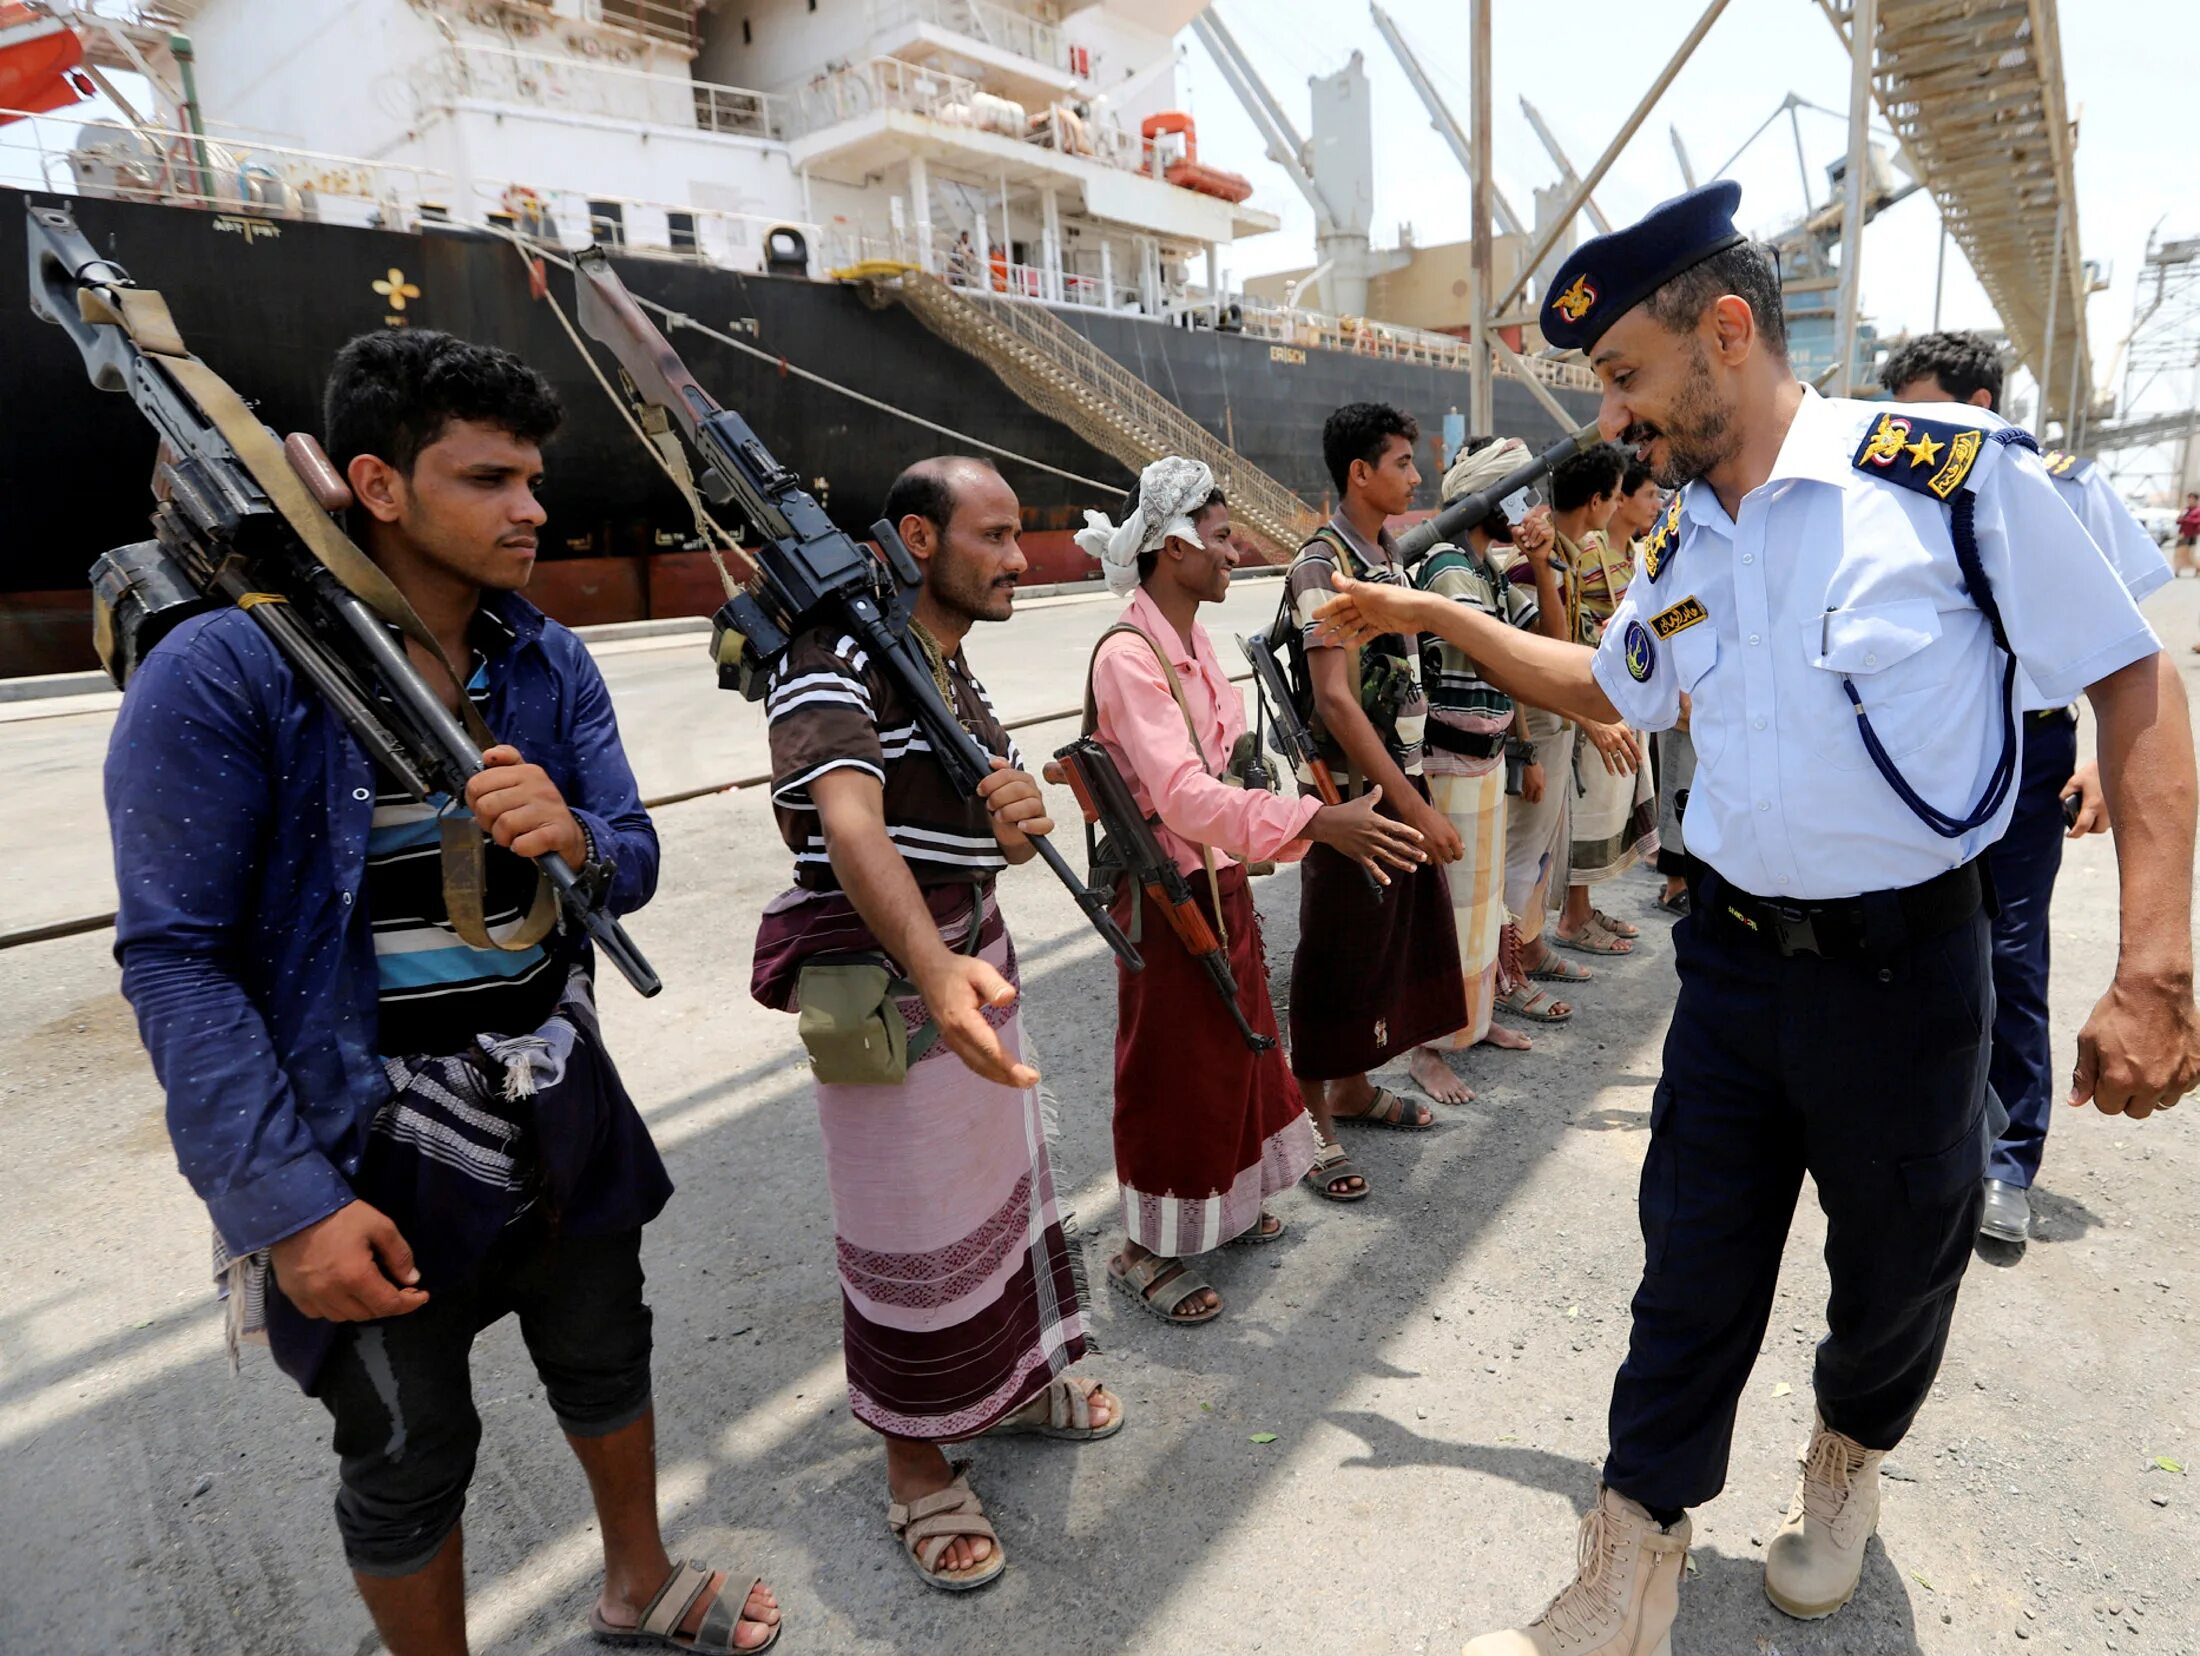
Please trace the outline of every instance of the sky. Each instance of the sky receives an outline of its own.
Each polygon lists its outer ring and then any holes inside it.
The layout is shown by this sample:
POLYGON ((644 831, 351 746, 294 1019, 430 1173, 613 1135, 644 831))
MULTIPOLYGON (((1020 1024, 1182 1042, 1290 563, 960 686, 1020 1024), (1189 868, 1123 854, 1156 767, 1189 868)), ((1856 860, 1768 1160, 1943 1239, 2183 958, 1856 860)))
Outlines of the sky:
MULTIPOLYGON (((2135 279, 2157 222, 2165 238, 2200 235, 2200 84, 2200 9, 2187 0, 2064 0, 2059 9, 2068 106, 2080 125, 2076 162, 2082 254, 2104 266, 2110 286, 2090 299, 2088 318, 2097 385, 2107 390, 2111 359, 2130 326, 2135 279)), ((1525 216, 1535 187, 1555 183, 1556 171, 1521 112, 1520 96, 1531 98, 1579 172, 1591 165, 1702 12, 1702 0, 1493 0, 1494 178, 1525 216)), ((1610 221, 1621 224, 1684 187, 1668 130, 1677 127, 1701 182, 1793 91, 1828 110, 1847 110, 1850 59, 1813 0, 1733 0, 1595 194, 1610 221)), ((1393 246, 1402 220, 1422 245, 1466 239, 1470 210, 1468 182, 1364 9, 1364 0, 1218 0, 1216 9, 1304 136, 1310 75, 1338 70, 1357 49, 1371 82, 1377 176, 1373 242, 1393 246)), ((1283 229, 1226 250, 1224 268, 1239 277, 1312 263, 1312 215, 1195 36, 1187 32, 1179 85, 1198 122, 1201 157, 1254 179, 1256 203, 1283 215, 1283 229)), ((1930 328, 1940 215, 1922 191, 1877 217, 1864 233, 1862 308, 1884 334, 1930 328)), ((1462 126, 1472 132, 1467 0, 1387 0, 1387 7, 1462 126)), ((1800 213, 1803 189, 1785 116, 1728 170, 1744 187, 1740 227, 1763 234, 1800 213)), ((1991 303, 1951 240, 1941 310, 1942 327, 1997 326, 1991 303)), ((1800 117, 1815 201, 1827 200, 1826 164, 1846 154, 1846 120, 1804 111, 1800 117)), ((2190 384, 2156 388, 2146 403, 2177 407, 2190 384)))

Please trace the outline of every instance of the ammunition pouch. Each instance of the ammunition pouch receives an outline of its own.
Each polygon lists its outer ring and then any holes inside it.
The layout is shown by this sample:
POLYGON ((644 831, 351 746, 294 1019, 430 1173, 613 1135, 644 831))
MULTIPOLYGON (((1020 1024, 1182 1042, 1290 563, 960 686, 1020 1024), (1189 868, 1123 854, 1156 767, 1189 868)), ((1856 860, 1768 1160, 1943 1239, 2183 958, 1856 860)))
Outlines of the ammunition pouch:
POLYGON ((103 666, 118 688, 126 688, 131 677, 163 636, 187 618, 219 606, 220 600, 200 591, 158 540, 146 540, 116 548, 99 557, 91 569, 94 644, 103 666))
POLYGON ((894 973, 882 952, 819 957, 802 967, 798 979, 798 1031, 817 1080, 823 1084, 897 1085, 905 1080, 911 1064, 938 1040, 938 1027, 929 1021, 912 1037, 897 1003, 914 989, 894 973))

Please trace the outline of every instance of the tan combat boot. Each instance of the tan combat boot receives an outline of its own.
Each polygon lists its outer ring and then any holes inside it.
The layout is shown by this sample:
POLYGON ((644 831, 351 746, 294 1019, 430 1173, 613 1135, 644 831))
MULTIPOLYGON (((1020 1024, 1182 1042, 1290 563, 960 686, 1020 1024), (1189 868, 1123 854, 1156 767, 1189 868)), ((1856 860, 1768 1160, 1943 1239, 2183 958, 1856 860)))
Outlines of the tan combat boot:
POLYGON ((1582 1519, 1578 1536, 1578 1575, 1526 1629, 1480 1635, 1466 1646, 1462 1656, 1670 1656, 1669 1632, 1677 1610, 1678 1585, 1684 1568, 1692 1528, 1685 1515, 1668 1531, 1661 1528, 1640 1505, 1600 1485, 1597 1503, 1582 1519))
POLYGON ((1858 1585, 1866 1543, 1875 1530, 1880 1506, 1879 1467, 1886 1456, 1826 1427, 1820 1418, 1804 1454, 1798 1489, 1785 1521, 1767 1549, 1764 1580, 1767 1596, 1778 1609, 1795 1618, 1814 1619, 1831 1615, 1847 1603, 1858 1585))

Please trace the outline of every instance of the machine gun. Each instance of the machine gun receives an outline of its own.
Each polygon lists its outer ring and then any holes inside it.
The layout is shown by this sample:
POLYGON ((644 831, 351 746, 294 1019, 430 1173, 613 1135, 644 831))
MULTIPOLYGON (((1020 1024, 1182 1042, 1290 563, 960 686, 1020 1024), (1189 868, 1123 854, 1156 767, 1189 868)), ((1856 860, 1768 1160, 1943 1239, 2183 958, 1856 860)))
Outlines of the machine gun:
MULTIPOLYGON (((225 382, 187 350, 160 294, 136 286, 119 264, 99 257, 65 208, 31 203, 27 211, 30 298, 34 313, 70 334, 96 387, 129 395, 160 436, 153 539, 111 551, 94 564, 95 641, 111 676, 122 686, 165 632, 192 614, 231 603, 247 611, 304 681, 320 693, 366 751, 421 801, 439 793, 459 802, 494 738, 464 696, 455 716, 414 666, 392 627, 442 660, 442 651, 404 597, 346 535, 332 514, 349 504, 349 490, 311 437, 298 433, 281 443, 225 382)), ((639 993, 655 996, 662 982, 602 901, 609 871, 596 863, 580 874, 554 853, 534 859, 541 876, 533 909, 514 933, 492 936, 482 911, 483 836, 468 813, 454 809, 442 815, 445 890, 454 930, 473 947, 513 950, 533 945, 562 917, 579 925, 639 993)))
MULTIPOLYGON (((1278 754, 1292 764, 1306 767, 1325 806, 1343 803, 1341 791, 1319 750, 1317 742, 1299 713, 1267 632, 1238 636, 1238 645, 1252 671, 1257 704, 1270 728, 1269 741, 1278 754)), ((1379 902, 1385 887, 1372 871, 1363 867, 1362 874, 1379 902)))
POLYGON ((1091 828, 1096 826, 1102 835, 1091 843, 1092 884, 1112 886, 1114 874, 1124 874, 1158 904, 1177 937, 1201 965, 1250 1050, 1260 1052, 1274 1048, 1275 1039, 1255 1032, 1245 1017, 1225 947, 1198 906, 1183 872, 1157 839, 1111 756, 1096 738, 1083 735, 1054 754, 1091 828))
POLYGON ((1435 546, 1452 542, 1486 517, 1512 494, 1535 483, 1554 468, 1599 441, 1599 422, 1592 420, 1547 447, 1528 462, 1480 490, 1442 508, 1435 515, 1398 535, 1396 545, 1401 561, 1410 566, 1425 558, 1435 546))
MULTIPOLYGON (((711 398, 629 292, 600 248, 590 248, 575 260, 579 327, 612 351, 640 408, 643 428, 671 441, 663 426, 668 415, 707 465, 700 486, 715 502, 735 509, 763 543, 748 563, 751 578, 715 615, 712 647, 721 685, 755 701, 765 695, 770 671, 805 627, 828 624, 853 636, 909 698, 934 755, 966 798, 990 772, 990 755, 960 723, 908 628, 922 577, 893 524, 882 520, 871 529, 881 551, 875 555, 834 524, 793 473, 772 456, 743 418, 711 398)), ((1127 967, 1139 971, 1143 959, 1108 914, 1106 895, 1084 884, 1046 837, 1033 835, 1030 843, 1071 893, 1089 922, 1127 967)))

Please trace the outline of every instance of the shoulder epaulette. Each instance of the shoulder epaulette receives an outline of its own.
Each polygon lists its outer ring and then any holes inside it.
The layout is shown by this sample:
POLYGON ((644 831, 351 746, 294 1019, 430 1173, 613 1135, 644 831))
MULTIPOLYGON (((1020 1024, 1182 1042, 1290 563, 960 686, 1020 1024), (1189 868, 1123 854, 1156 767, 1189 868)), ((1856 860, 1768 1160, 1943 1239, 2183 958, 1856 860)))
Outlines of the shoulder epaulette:
POLYGON ((1902 414, 1884 413, 1864 438, 1852 460, 1855 469, 1945 501, 1951 498, 1969 477, 1988 435, 1983 429, 1902 414))
POLYGON ((1685 489, 1678 489, 1675 493, 1664 515, 1643 544, 1642 558, 1644 573, 1653 584, 1659 580, 1678 547, 1685 489))
POLYGON ((2078 483, 2084 481, 2094 468, 2094 462, 2090 459, 2058 450, 2053 450, 2042 453, 2042 462, 2050 477, 2059 482, 2078 483))

